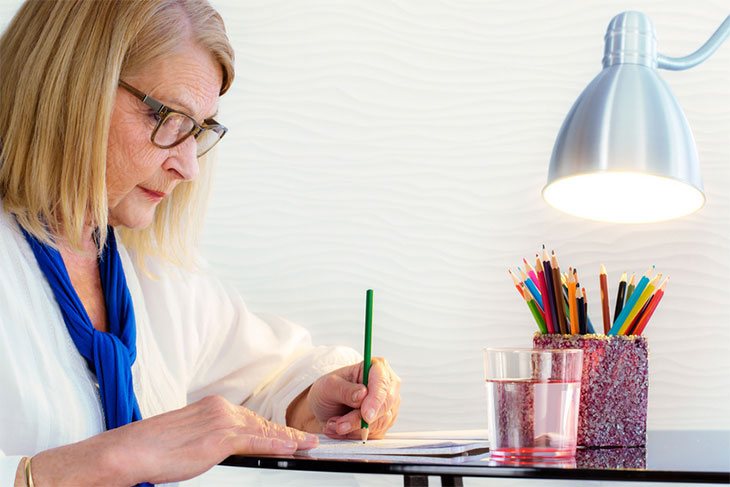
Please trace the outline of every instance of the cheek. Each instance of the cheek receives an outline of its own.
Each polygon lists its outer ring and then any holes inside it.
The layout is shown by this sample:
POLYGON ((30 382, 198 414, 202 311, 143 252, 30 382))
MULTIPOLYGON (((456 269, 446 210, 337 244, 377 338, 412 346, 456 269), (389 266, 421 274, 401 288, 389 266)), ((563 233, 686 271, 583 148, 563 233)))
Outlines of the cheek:
POLYGON ((106 180, 108 197, 110 206, 114 206, 130 192, 141 182, 151 177, 157 168, 161 166, 164 158, 161 150, 153 146, 148 139, 139 136, 139 131, 131 131, 115 130, 110 133, 107 155, 106 180))

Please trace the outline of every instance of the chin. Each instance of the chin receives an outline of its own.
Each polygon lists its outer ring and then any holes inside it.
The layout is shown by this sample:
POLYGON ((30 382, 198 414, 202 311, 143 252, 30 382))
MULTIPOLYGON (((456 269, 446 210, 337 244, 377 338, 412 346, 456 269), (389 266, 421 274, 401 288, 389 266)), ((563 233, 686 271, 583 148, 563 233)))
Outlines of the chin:
POLYGON ((109 224, 115 227, 123 227, 135 230, 141 230, 150 226, 154 220, 155 211, 153 209, 149 211, 127 212, 120 215, 113 212, 110 213, 109 224))

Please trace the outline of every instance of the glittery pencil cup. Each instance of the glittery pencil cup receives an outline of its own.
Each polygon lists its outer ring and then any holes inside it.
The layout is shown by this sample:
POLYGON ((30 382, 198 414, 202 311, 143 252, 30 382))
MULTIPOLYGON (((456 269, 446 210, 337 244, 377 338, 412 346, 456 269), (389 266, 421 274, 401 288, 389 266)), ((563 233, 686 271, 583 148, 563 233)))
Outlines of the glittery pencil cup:
POLYGON ((582 350, 543 350, 508 348, 495 349, 484 349, 484 363, 488 408, 488 428, 491 458, 495 460, 521 458, 562 458, 574 456, 576 452, 578 415, 582 367, 582 350))
POLYGON ((648 398, 648 349, 646 337, 631 335, 606 336, 602 335, 551 335, 535 334, 533 344, 536 349, 583 349, 582 385, 578 427, 578 445, 588 447, 637 447, 646 445, 646 429, 648 398))

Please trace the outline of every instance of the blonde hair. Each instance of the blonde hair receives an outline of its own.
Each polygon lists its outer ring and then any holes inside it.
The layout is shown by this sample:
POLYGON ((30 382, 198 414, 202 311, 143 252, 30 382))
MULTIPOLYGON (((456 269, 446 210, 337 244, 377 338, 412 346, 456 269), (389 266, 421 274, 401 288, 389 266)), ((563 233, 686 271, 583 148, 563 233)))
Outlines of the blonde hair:
MULTIPOLYGON (((14 215, 21 226, 46 243, 53 245, 55 238, 62 235, 73 248, 81 248, 83 227, 90 224, 101 231, 101 242, 105 242, 108 217, 106 185, 106 156, 110 122, 119 79, 140 72, 156 60, 175 51, 185 40, 190 39, 208 51, 222 68, 223 78, 220 95, 228 90, 234 78, 234 55, 220 15, 204 0, 70 0, 60 1, 26 0, 0 39, 0 192, 5 210, 14 215)), ((194 246, 201 228, 211 179, 210 155, 200 159, 200 175, 197 180, 180 184, 158 208, 152 224, 143 230, 122 229, 123 242, 142 259, 148 255, 158 255, 178 264, 192 264, 194 246)))

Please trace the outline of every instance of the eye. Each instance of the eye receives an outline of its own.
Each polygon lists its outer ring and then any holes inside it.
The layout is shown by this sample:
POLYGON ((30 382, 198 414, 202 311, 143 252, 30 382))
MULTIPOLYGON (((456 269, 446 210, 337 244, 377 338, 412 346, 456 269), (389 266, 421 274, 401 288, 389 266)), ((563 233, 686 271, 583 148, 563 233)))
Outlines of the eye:
POLYGON ((160 121, 161 117, 159 113, 151 110, 147 112, 147 116, 150 121, 156 123, 160 121))

